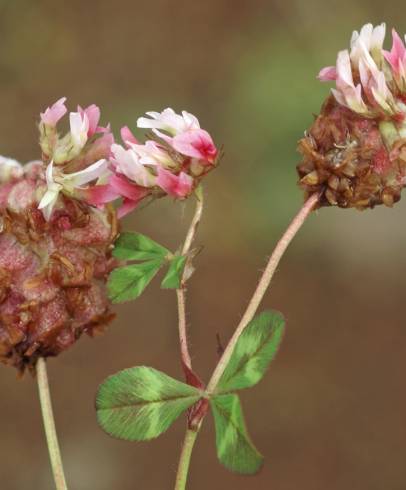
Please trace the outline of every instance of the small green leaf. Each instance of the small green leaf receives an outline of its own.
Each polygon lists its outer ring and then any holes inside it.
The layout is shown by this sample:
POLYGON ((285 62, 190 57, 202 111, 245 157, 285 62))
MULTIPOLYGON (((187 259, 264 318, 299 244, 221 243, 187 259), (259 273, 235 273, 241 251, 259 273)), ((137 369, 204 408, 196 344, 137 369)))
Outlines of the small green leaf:
POLYGON ((118 268, 113 270, 109 277, 107 285, 110 299, 114 303, 118 303, 136 299, 144 290, 156 274, 165 261, 161 258, 160 260, 149 261, 118 268))
POLYGON ((185 256, 176 256, 172 259, 171 259, 168 271, 161 284, 161 287, 165 289, 176 289, 180 288, 183 273, 187 257, 185 256))
POLYGON ((116 258, 127 260, 151 260, 166 257, 170 252, 165 248, 146 236, 139 233, 126 232, 121 234, 115 243, 113 254, 116 258))
POLYGON ((217 392, 228 392, 253 386, 261 380, 275 355, 281 342, 285 324, 284 319, 281 313, 273 311, 266 311, 254 318, 245 329, 237 342, 229 362, 218 384, 217 392))
POLYGON ((263 462, 263 457, 257 450, 251 441, 245 425, 242 409, 238 395, 234 394, 228 394, 226 395, 219 395, 211 399, 210 403, 215 422, 216 438, 217 455, 221 463, 227 468, 232 471, 244 474, 254 474, 259 470, 263 462))
POLYGON ((107 433, 115 437, 131 441, 149 440, 158 436, 169 428, 179 415, 195 403, 201 398, 201 392, 197 389, 181 382, 155 369, 143 366, 123 370, 114 375, 109 377, 100 385, 96 399, 96 407, 98 423, 107 433))

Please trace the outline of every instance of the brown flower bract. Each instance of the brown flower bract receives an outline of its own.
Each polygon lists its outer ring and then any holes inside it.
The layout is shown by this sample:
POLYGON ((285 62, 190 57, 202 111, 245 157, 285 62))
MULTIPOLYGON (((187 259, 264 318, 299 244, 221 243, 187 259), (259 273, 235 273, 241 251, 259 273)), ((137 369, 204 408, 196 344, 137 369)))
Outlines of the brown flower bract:
POLYGON ((105 289, 105 281, 115 262, 111 257, 112 244, 118 231, 114 210, 100 211, 82 202, 62 196, 49 222, 45 221, 41 211, 37 209, 40 192, 44 185, 43 170, 41 164, 30 164, 25 167, 24 177, 0 185, 0 356, 1 362, 14 366, 22 372, 26 367, 32 368, 39 356, 55 356, 68 348, 85 332, 91 336, 100 331, 113 318, 105 289))
POLYGON ((321 194, 320 205, 336 205, 343 208, 354 207, 361 210, 380 204, 391 206, 400 199, 406 172, 406 153, 404 149, 404 140, 399 139, 389 151, 384 143, 379 126, 381 121, 361 116, 340 105, 330 96, 323 105, 320 113, 307 133, 299 142, 298 150, 304 156, 297 169, 300 178, 299 185, 308 195, 317 192, 321 194))

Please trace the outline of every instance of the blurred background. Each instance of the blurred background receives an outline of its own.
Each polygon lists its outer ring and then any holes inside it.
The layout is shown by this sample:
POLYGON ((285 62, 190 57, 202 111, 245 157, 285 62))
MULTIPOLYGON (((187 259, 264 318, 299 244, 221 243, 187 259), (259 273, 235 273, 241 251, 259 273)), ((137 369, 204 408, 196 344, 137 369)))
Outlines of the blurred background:
MULTIPOLYGON (((304 199, 296 185, 297 143, 330 89, 314 79, 320 67, 334 63, 337 51, 348 46, 352 30, 368 22, 385 22, 402 33, 406 31, 405 5, 399 1, 243 0, 68 1, 0 0, 0 153, 24 161, 39 157, 36 125, 40 111, 60 97, 67 96, 70 109, 95 102, 102 107, 102 122, 110 121, 117 134, 124 123, 135 129, 136 119, 147 110, 186 109, 197 116, 226 152, 220 167, 206 179, 206 210, 197 243, 205 246, 196 263, 198 270, 188 286, 188 318, 195 369, 207 380, 217 360, 216 332, 226 344, 238 321, 276 240, 304 199)), ((369 212, 325 208, 310 218, 286 255, 262 306, 280 310, 286 315, 288 327, 282 348, 262 384, 241 394, 251 436, 266 459, 261 473, 251 478, 232 475, 216 461, 212 417, 207 417, 193 455, 189 489, 318 490, 403 490, 406 486, 406 397, 404 377, 406 363, 405 306, 406 282, 406 201, 401 201, 393 210, 381 207, 369 212)), ((136 444, 111 439, 97 427, 93 405, 97 385, 108 375, 132 365, 150 365, 180 379, 175 294, 160 290, 156 279, 138 301, 115 308, 119 316, 104 336, 94 340, 83 338, 69 351, 48 364, 58 431, 71 490, 171 490, 184 431, 184 420, 177 421, 166 434, 153 442, 136 444)), ((11 368, 1 367, 0 372, 0 486, 2 490, 53 489, 34 380, 27 375, 21 382, 11 368)), ((122 227, 139 231, 174 249, 181 243, 191 215, 190 205, 173 204, 167 198, 126 219, 122 227)))

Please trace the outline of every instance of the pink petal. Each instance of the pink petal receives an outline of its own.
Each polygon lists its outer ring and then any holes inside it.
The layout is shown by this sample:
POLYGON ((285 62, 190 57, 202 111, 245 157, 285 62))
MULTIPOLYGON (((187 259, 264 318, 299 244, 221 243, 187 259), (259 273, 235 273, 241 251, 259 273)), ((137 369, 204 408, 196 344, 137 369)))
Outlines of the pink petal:
POLYGON ((111 131, 111 126, 109 122, 106 127, 101 126, 97 126, 96 131, 96 133, 110 133, 111 131))
POLYGON ((187 156, 205 161, 209 163, 213 163, 217 155, 217 150, 210 135, 207 131, 200 129, 196 129, 194 130, 189 130, 174 137, 172 143, 173 148, 180 153, 187 156))
POLYGON ((138 144, 139 144, 138 140, 135 137, 131 131, 127 126, 123 126, 120 131, 121 137, 127 148, 130 148, 130 145, 127 143, 138 144))
POLYGON ((109 183, 111 187, 123 197, 123 202, 117 212, 118 218, 121 218, 137 207, 140 201, 146 197, 150 192, 149 190, 132 184, 123 176, 113 175, 110 179, 109 183))
POLYGON ((88 137, 90 137, 94 135, 98 128, 98 124, 100 119, 100 111, 99 107, 94 104, 91 105, 87 107, 88 108, 82 109, 79 105, 78 107, 78 111, 82 116, 85 114, 87 115, 89 122, 88 137))
POLYGON ((108 184, 104 185, 98 185, 92 186, 87 189, 80 190, 83 197, 87 202, 95 206, 99 206, 115 200, 119 198, 121 195, 108 184))
POLYGON ((90 148, 86 156, 91 156, 95 160, 103 158, 109 158, 111 155, 111 147, 114 143, 114 137, 112 133, 104 133, 103 135, 96 139, 90 148))
POLYGON ((190 176, 183 172, 181 172, 178 176, 173 174, 169 171, 161 167, 158 167, 157 185, 161 187, 168 194, 174 197, 181 198, 188 196, 192 192, 193 186, 193 180, 190 176))
POLYGON ((109 178, 109 183, 113 190, 117 192, 120 196, 128 199, 133 200, 138 202, 149 194, 149 190, 131 183, 129 182, 127 178, 122 175, 118 175, 114 174, 109 178))
POLYGON ((123 201, 122 205, 118 208, 117 213, 118 218, 121 218, 137 207, 140 201, 146 197, 149 193, 149 190, 129 183, 125 177, 113 175, 107 185, 93 186, 81 191, 83 197, 86 201, 95 206, 100 206, 122 197, 123 201))
POLYGON ((392 48, 390 52, 384 50, 383 53, 385 58, 392 67, 394 71, 398 76, 402 65, 406 57, 406 49, 401 38, 397 33, 395 29, 393 29, 392 32, 393 41, 392 48))
POLYGON ((117 217, 120 219, 132 211, 138 206, 139 202, 140 201, 135 201, 128 199, 124 198, 122 205, 118 208, 117 213, 117 217))
POLYGON ((57 122, 66 114, 67 110, 65 105, 66 97, 62 97, 56 102, 51 106, 46 109, 45 112, 40 114, 41 120, 44 124, 51 126, 56 126, 57 122))
POLYGON ((337 77, 337 73, 336 68, 335 66, 327 66, 329 67, 322 68, 319 73, 317 77, 319 80, 324 82, 327 81, 335 81, 337 77))

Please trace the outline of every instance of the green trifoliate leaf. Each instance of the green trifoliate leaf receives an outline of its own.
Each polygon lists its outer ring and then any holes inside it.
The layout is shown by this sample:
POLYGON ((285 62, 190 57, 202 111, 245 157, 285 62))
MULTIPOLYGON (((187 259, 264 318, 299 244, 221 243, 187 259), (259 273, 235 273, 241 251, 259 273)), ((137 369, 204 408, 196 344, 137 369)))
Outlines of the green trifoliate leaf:
POLYGON ((141 294, 156 274, 165 261, 162 257, 161 259, 140 263, 118 268, 112 271, 109 277, 107 285, 110 299, 114 303, 118 303, 133 300, 140 296, 141 294))
POLYGON ((176 289, 180 288, 184 269, 187 258, 186 256, 176 256, 171 259, 168 271, 161 284, 161 287, 167 289, 176 289))
POLYGON ((283 316, 279 312, 267 311, 253 319, 245 329, 239 339, 235 347, 229 362, 217 386, 217 392, 228 392, 253 386, 261 380, 275 355, 281 342, 285 324, 283 316))
POLYGON ((217 395, 209 401, 210 403, 215 423, 217 455, 221 463, 227 468, 232 471, 244 474, 255 474, 260 468, 263 461, 263 457, 254 446, 249 437, 245 424, 242 409, 238 395, 235 394, 217 395))
POLYGON ((108 378, 100 385, 96 399, 96 407, 98 423, 107 433, 115 437, 132 441, 148 440, 158 436, 169 428, 179 415, 199 400, 202 395, 198 389, 180 382, 165 374, 152 368, 142 366, 123 370, 108 378))
POLYGON ((139 233, 126 232, 121 234, 115 243, 113 254, 117 258, 125 260, 152 260, 166 257, 170 252, 165 248, 146 236, 139 233))

